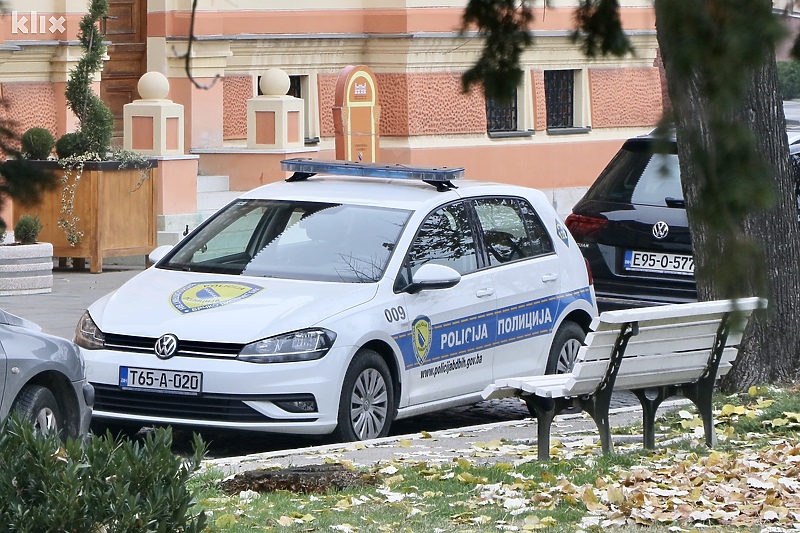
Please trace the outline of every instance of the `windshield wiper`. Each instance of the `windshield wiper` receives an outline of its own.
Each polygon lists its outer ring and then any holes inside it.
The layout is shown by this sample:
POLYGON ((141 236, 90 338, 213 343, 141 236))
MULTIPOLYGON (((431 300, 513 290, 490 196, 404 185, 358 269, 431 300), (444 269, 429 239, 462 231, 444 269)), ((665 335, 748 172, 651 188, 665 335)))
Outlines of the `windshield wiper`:
POLYGON ((666 197, 665 200, 667 207, 674 208, 685 208, 685 200, 683 199, 670 197, 666 197))

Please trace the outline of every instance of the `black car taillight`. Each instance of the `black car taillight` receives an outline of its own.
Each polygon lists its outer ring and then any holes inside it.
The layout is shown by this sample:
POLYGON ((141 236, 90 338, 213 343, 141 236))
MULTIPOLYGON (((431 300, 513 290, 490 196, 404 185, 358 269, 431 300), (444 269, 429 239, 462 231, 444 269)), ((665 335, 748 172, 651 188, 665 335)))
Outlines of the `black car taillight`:
POLYGON ((608 220, 604 217, 595 217, 582 215, 578 215, 573 213, 566 218, 565 224, 574 237, 579 241, 586 237, 590 237, 596 235, 602 228, 608 224, 608 220))

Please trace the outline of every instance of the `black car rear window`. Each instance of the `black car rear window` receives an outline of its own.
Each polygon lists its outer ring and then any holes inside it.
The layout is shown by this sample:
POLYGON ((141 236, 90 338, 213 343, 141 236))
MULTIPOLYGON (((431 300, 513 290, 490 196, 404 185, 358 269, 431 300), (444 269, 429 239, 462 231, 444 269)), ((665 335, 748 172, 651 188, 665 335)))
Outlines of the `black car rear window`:
POLYGON ((652 143, 639 140, 627 141, 605 168, 587 193, 587 199, 611 202, 659 206, 668 206, 668 199, 671 206, 676 201, 684 201, 680 180, 678 159, 676 154, 652 154, 652 143))

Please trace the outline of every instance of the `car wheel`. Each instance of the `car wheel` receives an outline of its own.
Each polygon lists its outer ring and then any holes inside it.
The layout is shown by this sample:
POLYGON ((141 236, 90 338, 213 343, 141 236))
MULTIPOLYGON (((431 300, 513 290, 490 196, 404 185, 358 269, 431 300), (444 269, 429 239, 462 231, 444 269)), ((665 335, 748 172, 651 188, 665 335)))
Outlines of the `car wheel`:
POLYGON ((339 407, 337 427, 333 434, 334 439, 341 442, 357 441, 387 436, 394 413, 394 393, 390 372, 384 360, 375 351, 364 349, 357 353, 346 373, 343 383, 339 407))
POLYGON ((554 338, 550 351, 545 373, 548 374, 561 374, 571 371, 577 357, 578 351, 583 344, 585 337, 585 331, 576 323, 565 319, 558 329, 554 338))
POLYGON ((14 409, 23 419, 33 423, 35 431, 45 434, 53 433, 58 434, 62 428, 62 421, 59 407, 55 397, 51 391, 44 386, 36 385, 26 385, 22 390, 16 400, 14 409))

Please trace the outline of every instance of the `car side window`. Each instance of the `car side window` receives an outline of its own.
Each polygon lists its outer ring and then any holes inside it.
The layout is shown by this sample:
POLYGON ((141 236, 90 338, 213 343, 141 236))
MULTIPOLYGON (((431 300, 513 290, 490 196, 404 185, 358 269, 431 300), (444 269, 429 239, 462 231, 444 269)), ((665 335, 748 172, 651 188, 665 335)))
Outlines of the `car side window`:
POLYGON ((537 213, 531 205, 526 200, 518 199, 518 203, 529 237, 533 256, 538 256, 554 253, 554 246, 549 234, 537 213))
POLYGON ((529 205, 522 206, 528 202, 522 202, 515 198, 489 198, 476 200, 474 203, 482 231, 484 244, 488 257, 489 265, 493 266, 542 254, 552 250, 552 246, 542 225, 529 205), (550 250, 546 249, 550 244, 550 250))
POLYGON ((416 237, 410 248, 407 261, 412 274, 423 264, 430 263, 448 266, 454 269, 463 275, 477 270, 477 253, 466 209, 462 202, 445 206, 429 214, 422 224, 416 237))

